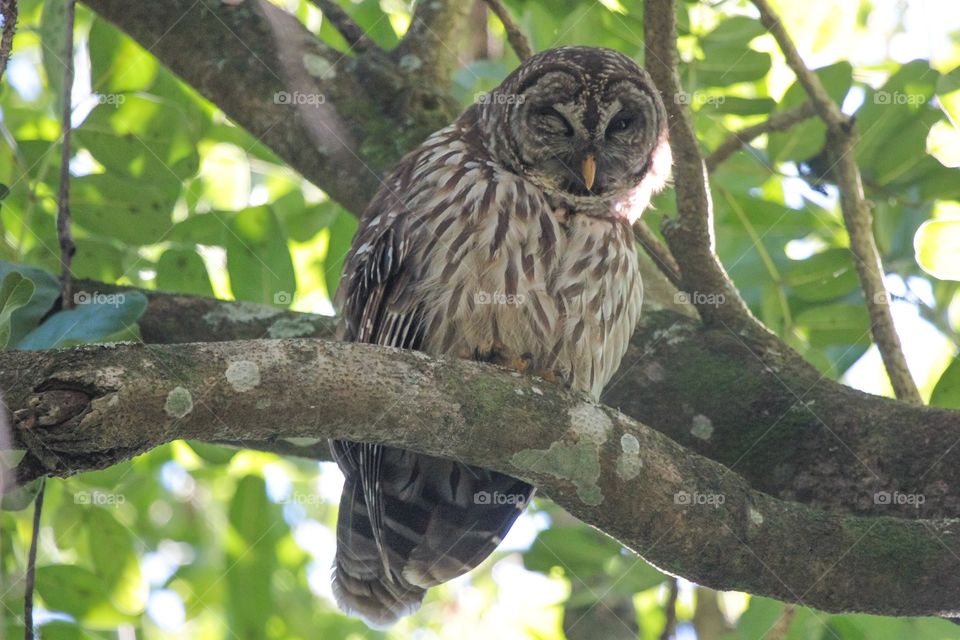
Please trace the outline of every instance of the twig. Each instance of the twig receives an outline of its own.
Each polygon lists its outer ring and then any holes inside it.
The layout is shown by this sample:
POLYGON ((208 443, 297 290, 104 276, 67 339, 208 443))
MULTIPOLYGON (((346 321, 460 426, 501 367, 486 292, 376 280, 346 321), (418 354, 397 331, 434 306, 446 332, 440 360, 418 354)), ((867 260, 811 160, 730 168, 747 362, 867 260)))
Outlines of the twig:
POLYGON ((61 124, 62 130, 62 139, 57 224, 62 272, 62 305, 66 310, 74 307, 71 262, 76 249, 71 233, 70 224, 69 195, 69 167, 72 129, 71 120, 72 105, 71 96, 74 77, 73 54, 73 29, 75 14, 75 0, 67 0, 66 33, 66 41, 64 55, 65 70, 63 83, 61 124))
POLYGON ((493 14, 494 13, 501 22, 506 32, 508 41, 520 61, 524 61, 533 55, 532 47, 526 35, 522 32, 500 0, 483 0, 493 14))
POLYGON ((17 0, 0 0, 0 15, 3 19, 2 34, 0 37, 0 81, 2 81, 12 49, 13 38, 15 33, 18 15, 18 9, 17 0))
POLYGON ((669 589, 668 600, 665 606, 666 619, 663 631, 660 636, 660 640, 670 640, 676 636, 676 606, 679 590, 678 579, 674 577, 669 580, 669 589))
POLYGON ((874 236, 872 214, 864 198, 861 175, 855 157, 857 134, 851 119, 845 115, 831 98, 817 76, 807 68, 785 28, 766 0, 751 0, 759 11, 761 21, 778 43, 788 64, 811 99, 819 116, 827 126, 827 148, 834 170, 840 195, 840 204, 858 274, 871 320, 871 330, 897 398, 910 403, 921 404, 922 400, 910 373, 893 320, 889 304, 890 298, 883 281, 884 270, 874 236))
POLYGON ((633 225, 634 238, 654 260, 657 266, 670 282, 679 289, 682 285, 679 266, 669 248, 660 241, 646 222, 639 218, 633 225))
POLYGON ((35 498, 30 548, 28 554, 28 561, 26 569, 24 603, 24 640, 34 640, 35 636, 34 628, 33 611, 36 561, 43 503, 44 499, 46 479, 40 478, 40 488, 35 498))
POLYGON ((767 120, 731 133, 712 153, 705 158, 705 162, 708 172, 712 173, 717 167, 742 147, 761 135, 772 132, 788 130, 796 124, 805 120, 815 115, 815 108, 812 102, 808 101, 798 106, 772 115, 767 120))
POLYGON ((678 216, 664 224, 663 233, 681 270, 683 286, 690 296, 706 325, 720 324, 732 330, 749 327, 759 328, 759 324, 753 317, 725 272, 714 251, 713 214, 705 166, 700 153, 689 110, 685 107, 677 71, 676 24, 673 0, 647 0, 644 4, 645 60, 648 71, 662 95, 668 115, 671 148, 674 160, 674 177, 678 216))
POLYGON ((765 636, 769 640, 783 640, 787 635, 796 613, 796 607, 791 604, 786 604, 780 615, 765 636))
POLYGON ((345 39, 348 45, 355 53, 360 54, 376 47, 376 45, 354 19, 332 0, 311 0, 321 11, 323 15, 345 39))

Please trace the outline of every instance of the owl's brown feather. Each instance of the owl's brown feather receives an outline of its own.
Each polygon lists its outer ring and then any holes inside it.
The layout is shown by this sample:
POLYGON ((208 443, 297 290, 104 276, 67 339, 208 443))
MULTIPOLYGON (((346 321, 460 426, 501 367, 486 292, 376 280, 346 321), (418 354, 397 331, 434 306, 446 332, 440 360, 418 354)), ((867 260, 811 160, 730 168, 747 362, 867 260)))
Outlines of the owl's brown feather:
MULTIPOLYGON (((552 122, 528 141, 517 138, 531 114, 522 105, 505 101, 474 105, 450 126, 436 133, 397 165, 364 214, 345 267, 340 293, 343 339, 498 362, 525 361, 535 370, 555 372, 563 383, 597 397, 618 366, 639 315, 642 290, 630 225, 664 181, 668 160, 664 109, 646 75, 629 59, 608 50, 567 48, 540 53, 517 70, 491 96, 512 95, 535 101, 581 89, 557 108, 580 120, 565 131, 552 122), (571 140, 583 128, 587 153, 597 155, 598 183, 593 193, 554 167, 573 163, 581 150, 571 140), (629 109, 642 121, 624 138, 593 131, 629 109)), ((417 608, 427 588, 465 573, 484 560, 504 537, 534 490, 521 480, 465 464, 378 445, 334 441, 333 452, 346 477, 338 525, 333 591, 342 607, 382 626, 417 608)))

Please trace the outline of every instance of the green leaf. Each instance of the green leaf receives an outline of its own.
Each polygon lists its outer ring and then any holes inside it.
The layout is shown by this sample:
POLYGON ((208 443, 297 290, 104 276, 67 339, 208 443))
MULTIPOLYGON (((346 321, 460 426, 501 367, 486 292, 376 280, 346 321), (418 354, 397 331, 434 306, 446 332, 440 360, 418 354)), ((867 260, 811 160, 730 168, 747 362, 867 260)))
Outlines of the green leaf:
POLYGON ((227 267, 234 296, 239 299, 254 302, 289 306, 296 289, 295 274, 284 231, 272 210, 264 206, 243 210, 230 220, 226 241, 227 267))
POLYGON ((57 113, 61 112, 63 84, 66 66, 67 2, 44 2, 40 24, 41 53, 42 63, 47 76, 47 88, 54 96, 57 113))
POLYGON ((960 219, 937 219, 927 221, 920 226, 914 237, 914 247, 917 262, 923 270, 942 280, 960 280, 960 219))
POLYGON ((72 565, 50 565, 36 568, 36 589, 48 609, 66 613, 91 626, 105 626, 134 621, 131 617, 120 612, 109 602, 108 596, 109 590, 101 578, 83 567, 72 565))
POLYGON ((77 138, 106 169, 106 173, 116 176, 137 179, 137 186, 150 185, 162 188, 170 198, 178 196, 183 180, 195 175, 199 167, 199 159, 195 137, 199 132, 200 125, 188 109, 174 102, 143 94, 125 95, 122 103, 114 104, 105 103, 96 106, 76 132, 77 138))
POLYGON ((762 25, 756 20, 742 16, 735 16, 720 23, 715 29, 700 40, 703 58, 697 60, 689 66, 690 73, 695 73, 696 82, 701 86, 726 86, 737 83, 759 80, 767 74, 771 66, 770 54, 755 51, 748 46, 750 41, 764 32, 762 25))
POLYGON ((808 331, 811 345, 818 347, 837 345, 866 345, 870 344, 869 317, 864 305, 837 303, 810 308, 798 314, 794 319, 796 324, 808 331))
POLYGON ((18 273, 32 282, 34 289, 29 304, 21 307, 12 313, 10 321, 10 332, 7 344, 12 345, 18 344, 23 337, 38 325, 42 317, 46 315, 60 295, 60 283, 52 275, 38 268, 0 261, 0 279, 5 279, 10 273, 18 273))
POLYGON ((17 344, 17 349, 28 350, 37 350, 93 342, 104 339, 135 326, 147 306, 147 299, 142 293, 135 291, 125 291, 116 293, 89 295, 78 294, 77 305, 74 309, 60 311, 49 318, 17 344))
POLYGON ((110 92, 114 93, 149 90, 160 72, 160 66, 156 58, 105 20, 98 17, 93 20, 89 35, 88 44, 91 66, 91 89, 102 94, 110 92))
MULTIPOLYGON (((794 161, 799 162, 807 160, 819 153, 825 144, 826 136, 826 126, 817 118, 810 118, 796 125, 786 132, 773 132, 768 137, 767 151, 772 162, 794 161)), ((814 71, 837 106, 841 105, 852 84, 852 67, 849 62, 842 61, 814 71)), ((798 106, 807 100, 806 92, 799 82, 794 82, 785 93, 777 107, 778 113, 798 106)))
POLYGON ((952 409, 960 409, 960 358, 955 358, 946 369, 941 376, 933 390, 930 399, 930 405, 952 409))
POLYGON ((224 465, 230 462, 239 451, 233 448, 215 445, 198 441, 186 441, 186 444, 204 461, 214 465, 224 465))
POLYGON ((151 244, 166 240, 165 236, 173 226, 171 215, 180 187, 159 186, 150 182, 133 181, 110 173, 89 175, 71 179, 71 213, 76 223, 87 230, 105 237, 114 238, 133 245, 151 244))
POLYGON ((5 275, 0 286, 0 349, 6 349, 11 333, 11 320, 14 312, 28 304, 33 295, 35 288, 33 282, 18 272, 10 272, 5 275))
POLYGON ((196 251, 189 249, 180 249, 172 248, 165 251, 158 259, 156 285, 159 290, 176 292, 213 297, 213 290, 207 270, 202 258, 196 251))
POLYGON ((5 511, 19 511, 25 509, 33 503, 45 479, 40 478, 23 485, 18 485, 13 489, 3 494, 0 500, 0 510, 5 511))
POLYGON ((851 293, 858 287, 858 278, 848 249, 835 248, 827 250, 802 261, 793 262, 785 272, 785 282, 792 287, 793 294, 802 300, 818 302, 836 299, 851 293))
POLYGON ((323 264, 324 274, 328 295, 332 301, 338 288, 345 260, 350 248, 357 226, 357 219, 341 208, 329 229, 329 240, 327 252, 323 264))
POLYGON ((90 506, 84 514, 91 562, 96 575, 101 578, 111 597, 111 601, 121 610, 130 614, 136 614, 142 611, 146 603, 146 585, 142 583, 138 558, 135 552, 133 534, 107 510, 101 507, 90 506))

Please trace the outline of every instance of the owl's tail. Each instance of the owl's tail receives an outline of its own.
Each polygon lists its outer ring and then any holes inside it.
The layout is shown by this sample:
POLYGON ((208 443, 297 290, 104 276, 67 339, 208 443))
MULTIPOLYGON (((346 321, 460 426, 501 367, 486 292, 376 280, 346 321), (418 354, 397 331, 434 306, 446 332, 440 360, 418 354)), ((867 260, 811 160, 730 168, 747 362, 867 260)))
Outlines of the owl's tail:
POLYGON ((360 616, 373 626, 388 626, 419 608, 427 588, 446 582, 475 568, 498 546, 535 491, 530 485, 509 476, 459 463, 387 447, 338 441, 333 443, 334 454, 346 477, 337 525, 337 550, 333 573, 333 592, 342 610, 360 616))

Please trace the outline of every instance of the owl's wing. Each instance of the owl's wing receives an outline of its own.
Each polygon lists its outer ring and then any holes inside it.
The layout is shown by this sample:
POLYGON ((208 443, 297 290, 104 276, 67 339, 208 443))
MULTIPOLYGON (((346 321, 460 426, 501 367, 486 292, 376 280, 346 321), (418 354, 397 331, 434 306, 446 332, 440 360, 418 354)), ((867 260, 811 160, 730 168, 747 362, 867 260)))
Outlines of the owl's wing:
MULTIPOLYGON (((425 590, 410 584, 390 567, 404 564, 392 550, 397 544, 387 538, 389 531, 384 522, 388 497, 384 491, 383 471, 398 466, 385 462, 408 453, 375 444, 333 440, 330 448, 345 477, 337 525, 337 557, 334 569, 334 591, 338 601, 345 610, 358 613, 373 623, 385 624, 416 609, 422 600, 425 590)), ((418 350, 423 340, 422 314, 410 290, 409 239, 402 226, 408 221, 402 204, 386 187, 375 197, 362 220, 345 266, 338 296, 341 309, 341 340, 418 350)))
MULTIPOLYGON (((448 460, 375 444, 338 440, 331 443, 333 453, 346 478, 338 517, 337 552, 333 585, 337 601, 345 611, 358 613, 374 624, 388 624, 418 608, 427 588, 461 575, 479 564, 495 549, 532 495, 532 487, 509 476, 448 460)), ((339 295, 342 311, 341 336, 344 340, 419 350, 424 346, 427 313, 418 281, 424 246, 431 244, 410 231, 412 218, 401 203, 383 188, 364 217, 346 265, 339 295)), ((408 193, 405 183, 390 182, 398 193, 408 193)))

